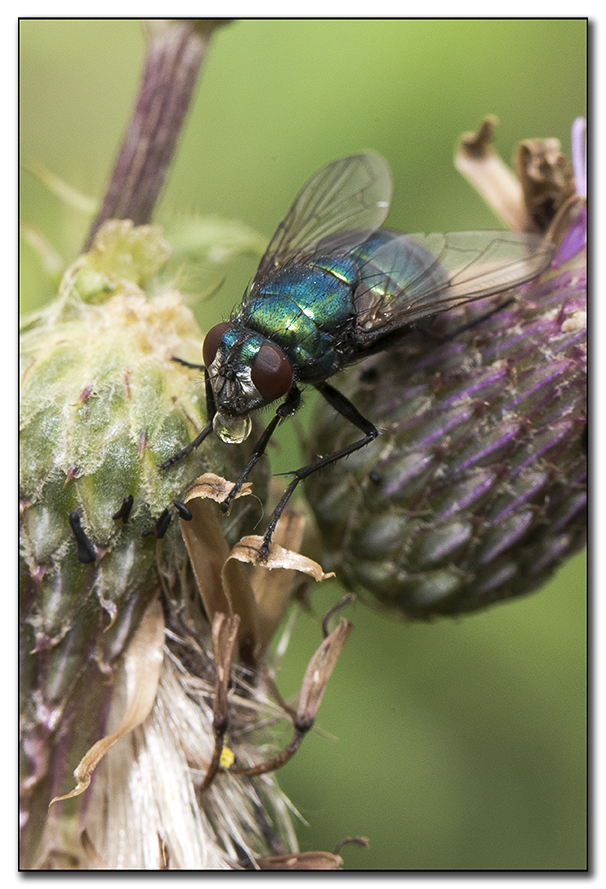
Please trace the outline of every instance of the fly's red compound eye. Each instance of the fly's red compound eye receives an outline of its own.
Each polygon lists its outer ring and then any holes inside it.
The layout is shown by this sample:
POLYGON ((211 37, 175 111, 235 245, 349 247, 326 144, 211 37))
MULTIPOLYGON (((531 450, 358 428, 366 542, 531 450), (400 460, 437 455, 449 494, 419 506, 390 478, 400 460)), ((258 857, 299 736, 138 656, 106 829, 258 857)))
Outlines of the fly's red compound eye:
POLYGON ((253 383, 264 400, 269 403, 285 395, 291 387, 293 380, 292 368, 288 359, 281 349, 269 342, 264 342, 252 364, 251 377, 253 383))
POLYGON ((208 368, 213 361, 226 331, 230 329, 233 325, 229 322, 223 322, 213 327, 207 334, 204 340, 203 347, 203 357, 204 365, 208 368))

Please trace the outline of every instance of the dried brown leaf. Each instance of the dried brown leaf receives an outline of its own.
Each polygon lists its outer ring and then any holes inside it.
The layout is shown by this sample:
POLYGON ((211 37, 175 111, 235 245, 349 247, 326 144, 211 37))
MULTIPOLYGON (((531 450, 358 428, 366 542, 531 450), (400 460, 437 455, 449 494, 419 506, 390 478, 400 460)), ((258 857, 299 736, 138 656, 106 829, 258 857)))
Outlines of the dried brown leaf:
POLYGON ((293 719, 294 733, 290 742, 279 754, 271 759, 251 767, 235 767, 231 769, 232 774, 251 776, 265 774, 280 768, 287 763, 298 750, 304 737, 313 726, 317 712, 336 662, 347 639, 353 628, 353 624, 342 618, 337 628, 327 636, 312 658, 306 672, 301 690, 298 709, 293 719))
POLYGON ((318 710, 328 682, 344 645, 353 628, 353 623, 342 617, 339 624, 335 630, 327 636, 312 658, 305 674, 300 696, 296 724, 297 728, 311 727, 318 710))
POLYGON ((546 139, 530 139, 521 143, 516 154, 516 169, 522 188, 527 212, 532 223, 532 230, 543 233, 547 231, 557 212, 575 193, 575 185, 573 172, 567 160, 561 152, 559 140, 554 138, 546 139))
POLYGON ((454 161, 456 167, 476 190, 491 209, 511 230, 520 232, 529 230, 530 220, 524 202, 522 186, 512 171, 497 154, 492 145, 497 118, 489 115, 484 120, 476 133, 467 133, 462 136, 456 149, 454 161))
MULTIPOLYGON (((210 501, 222 503, 234 484, 211 473, 205 473, 192 485, 184 499, 193 517, 191 521, 180 520, 182 533, 198 586, 209 620, 212 621, 216 613, 232 613, 228 600, 224 592, 221 577, 223 566, 229 554, 229 548, 224 536, 216 509, 210 501)), ((250 494, 250 485, 245 485, 239 496, 250 494)), ((242 597, 247 594, 243 590, 242 597)))
MULTIPOLYGON (((302 575, 319 581, 335 575, 324 573, 319 565, 295 551, 301 545, 305 519, 294 513, 286 513, 277 527, 275 539, 266 562, 259 562, 259 551, 263 538, 256 536, 244 537, 229 553, 216 510, 209 501, 223 502, 234 484, 208 472, 199 478, 189 490, 184 501, 194 516, 191 521, 181 521, 181 529, 206 611, 211 621, 217 613, 236 614, 241 618, 238 639, 241 660, 248 663, 257 662, 284 616, 293 589, 302 575)), ((237 496, 249 494, 251 489, 248 483, 237 496)))
POLYGON ((262 563, 258 561, 260 549, 263 542, 263 537, 254 535, 242 538, 232 549, 229 558, 252 564, 263 570, 285 569, 291 571, 298 571, 311 577, 318 582, 335 576, 334 572, 324 573, 320 565, 307 557, 274 543, 271 545, 267 561, 262 563))
POLYGON ((221 613, 217 613, 213 621, 212 633, 214 658, 216 671, 215 692, 213 707, 213 728, 215 735, 215 744, 212 758, 201 786, 201 790, 206 790, 212 782, 218 770, 223 750, 223 740, 229 724, 229 708, 227 695, 230 676, 230 670, 240 619, 238 615, 230 617, 221 613))
POLYGON ((340 856, 327 852, 319 852, 309 851, 296 853, 279 855, 262 858, 256 858, 254 863, 260 870, 289 870, 293 871, 300 870, 338 870, 342 868, 343 860, 340 856))
POLYGON ((214 714, 222 720, 226 716, 228 709, 227 695, 232 657, 240 619, 238 615, 230 617, 223 614, 217 614, 213 622, 213 649, 216 673, 216 679, 215 696, 213 708, 214 714))
MULTIPOLYGON (((333 577, 334 573, 324 573, 320 565, 307 557, 273 542, 266 562, 258 562, 258 553, 264 538, 257 536, 247 536, 233 547, 223 571, 224 589, 234 611, 240 614, 245 621, 248 614, 248 625, 253 631, 254 658, 258 658, 269 642, 283 617, 290 599, 292 588, 298 583, 297 578, 301 574, 318 581, 333 577), (252 594, 252 602, 248 597, 248 589, 252 594), (248 581, 247 585, 242 582, 245 576, 248 581)), ((283 539, 299 544, 302 536, 302 528, 298 520, 293 520, 283 539)))

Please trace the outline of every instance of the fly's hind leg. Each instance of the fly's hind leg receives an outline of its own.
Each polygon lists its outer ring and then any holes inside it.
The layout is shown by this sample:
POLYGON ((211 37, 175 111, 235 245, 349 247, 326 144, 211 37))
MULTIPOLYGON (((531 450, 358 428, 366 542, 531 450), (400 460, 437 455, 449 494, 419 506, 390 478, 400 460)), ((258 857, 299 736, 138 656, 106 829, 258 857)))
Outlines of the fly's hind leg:
POLYGON ((377 429, 370 421, 366 419, 348 399, 328 383, 316 384, 316 388, 333 408, 341 415, 364 433, 364 437, 295 471, 291 482, 286 489, 282 497, 271 516, 259 553, 260 561, 266 561, 275 527, 288 501, 299 483, 315 472, 347 456, 364 447, 374 440, 379 434, 377 429))
POLYGON ((442 343, 449 342, 469 330, 473 329, 508 307, 515 302, 515 297, 509 297, 485 312, 473 320, 462 324, 447 334, 440 334, 433 330, 431 326, 436 319, 440 316, 439 314, 414 323, 414 327, 424 335, 438 343, 442 343))

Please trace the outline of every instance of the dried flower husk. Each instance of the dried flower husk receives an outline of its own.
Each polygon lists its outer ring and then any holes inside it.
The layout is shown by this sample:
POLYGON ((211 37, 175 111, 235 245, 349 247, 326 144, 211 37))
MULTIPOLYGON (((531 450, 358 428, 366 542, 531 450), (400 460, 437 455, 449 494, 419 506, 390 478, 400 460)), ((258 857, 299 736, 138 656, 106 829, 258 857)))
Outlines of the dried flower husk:
MULTIPOLYGON (((287 511, 281 518, 268 558, 261 565, 268 570, 258 571, 258 557, 263 538, 254 535, 242 537, 230 552, 213 508, 213 501, 222 502, 232 488, 231 483, 208 473, 195 481, 186 494, 185 501, 192 514, 192 520, 182 523, 182 532, 205 611, 211 622, 218 612, 242 617, 239 639, 239 656, 244 662, 254 666, 260 663, 268 645, 284 616, 289 599, 283 592, 295 583, 297 575, 320 581, 334 575, 324 573, 319 565, 299 553, 304 533, 305 519, 303 515, 287 511), (280 545, 278 541, 285 541, 288 548, 280 545)), ((237 497, 251 493, 251 485, 247 482, 237 497)))
MULTIPOLYGON (((102 735, 112 692, 113 666, 127 646, 151 601, 158 597, 161 577, 169 579, 176 599, 188 575, 187 556, 173 504, 201 472, 210 470, 234 478, 246 460, 246 448, 225 448, 213 436, 191 456, 162 474, 157 466, 189 442, 205 423, 204 386, 199 372, 171 361, 173 356, 199 362, 202 333, 176 290, 154 291, 154 276, 170 253, 157 226, 134 227, 129 221, 110 221, 102 227, 91 250, 67 271, 55 301, 23 322, 21 341, 20 537, 22 791, 25 859, 33 860, 50 799, 68 789, 69 775, 85 750, 102 735)), ((237 506, 230 520, 234 540, 247 528, 238 519, 237 506)), ((256 479, 255 494, 263 498, 262 473, 256 479)))
MULTIPOLYGON (((323 565, 369 601, 396 616, 423 620, 439 614, 460 614, 539 589, 555 568, 584 545, 586 538, 587 456, 586 423, 586 212, 583 199, 570 195, 570 176, 550 140, 531 141, 520 148, 518 169, 526 163, 533 173, 520 187, 489 147, 492 123, 484 123, 461 167, 512 225, 531 230, 540 216, 559 248, 551 268, 536 280, 504 294, 475 302, 437 317, 431 325, 410 331, 397 345, 354 368, 339 381, 340 389, 383 433, 370 445, 339 462, 324 477, 311 476, 304 487, 319 526, 319 557, 323 565), (551 206, 549 220, 538 213, 551 206), (556 184, 559 188, 559 203, 552 198, 556 184), (524 192, 525 206, 517 208, 524 192)), ((310 460, 340 448, 356 438, 356 431, 334 422, 334 411, 320 402, 306 447, 310 460)))
MULTIPOLYGON (((273 679, 265 668, 241 664, 235 644, 240 623, 245 627, 244 638, 251 636, 250 618, 216 612, 212 624, 212 640, 193 585, 181 584, 182 599, 171 595, 171 578, 164 577, 164 601, 152 600, 122 656, 117 660, 107 725, 109 733, 88 750, 73 773, 77 784, 62 800, 88 795, 77 825, 60 811, 65 802, 56 799, 48 819, 39 858, 42 863, 71 861, 70 867, 97 869, 133 868, 156 869, 259 869, 264 862, 276 859, 275 868, 285 867, 299 855, 291 818, 292 808, 270 772, 291 757, 283 755, 269 762, 258 762, 275 748, 274 725, 294 719, 288 706, 269 703, 268 692, 276 694, 273 679)), ((318 566, 305 559, 292 571, 297 555, 277 544, 271 551, 272 567, 255 565, 238 542, 226 559, 250 561, 250 585, 257 592, 280 576, 285 601, 299 584, 294 572, 324 579, 318 566)), ((311 727, 324 690, 351 625, 342 619, 312 658, 303 685, 302 700, 309 701, 309 682, 317 691, 314 701, 303 704, 306 718, 300 737, 311 727)), ((229 609, 229 593, 237 593, 238 581, 231 577, 228 588, 210 593, 210 586, 223 581, 211 571, 205 581, 207 601, 224 601, 229 609)), ((301 533, 298 520, 281 523, 276 530, 279 542, 291 547, 301 533)), ((210 499, 225 482, 207 473, 203 482, 210 499)), ((212 540, 218 519, 213 512, 199 522, 208 523, 212 540)), ((326 867, 325 853, 317 853, 316 867, 326 867)), ((307 868, 314 866, 310 855, 304 857, 307 868)), ((248 538, 258 548, 262 538, 248 538)), ((340 863, 328 855, 334 868, 340 863)), ((254 549, 249 541, 244 550, 254 549)))

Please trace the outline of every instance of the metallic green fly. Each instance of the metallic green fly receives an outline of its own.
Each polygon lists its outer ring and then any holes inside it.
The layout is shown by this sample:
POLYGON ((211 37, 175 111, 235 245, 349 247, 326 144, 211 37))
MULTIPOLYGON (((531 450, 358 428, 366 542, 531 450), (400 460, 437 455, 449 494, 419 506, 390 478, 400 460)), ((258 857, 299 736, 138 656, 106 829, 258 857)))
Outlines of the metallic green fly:
POLYGON ((376 427, 327 381, 341 369, 373 353, 391 347, 416 322, 462 304, 508 290, 536 277, 550 265, 554 250, 544 237, 497 231, 479 231, 409 236, 382 228, 392 197, 392 178, 388 164, 380 155, 370 152, 339 159, 321 168, 307 181, 273 237, 242 302, 229 319, 210 329, 203 346, 208 423, 192 443, 161 465, 165 470, 199 446, 212 431, 227 443, 242 443, 251 431, 250 413, 283 398, 274 416, 257 443, 249 461, 221 508, 226 511, 267 445, 278 423, 299 409, 302 385, 313 385, 337 412, 363 432, 358 440, 293 472, 293 478, 269 521, 259 557, 266 560, 274 528, 296 485, 310 474, 364 447, 379 435, 376 427))

